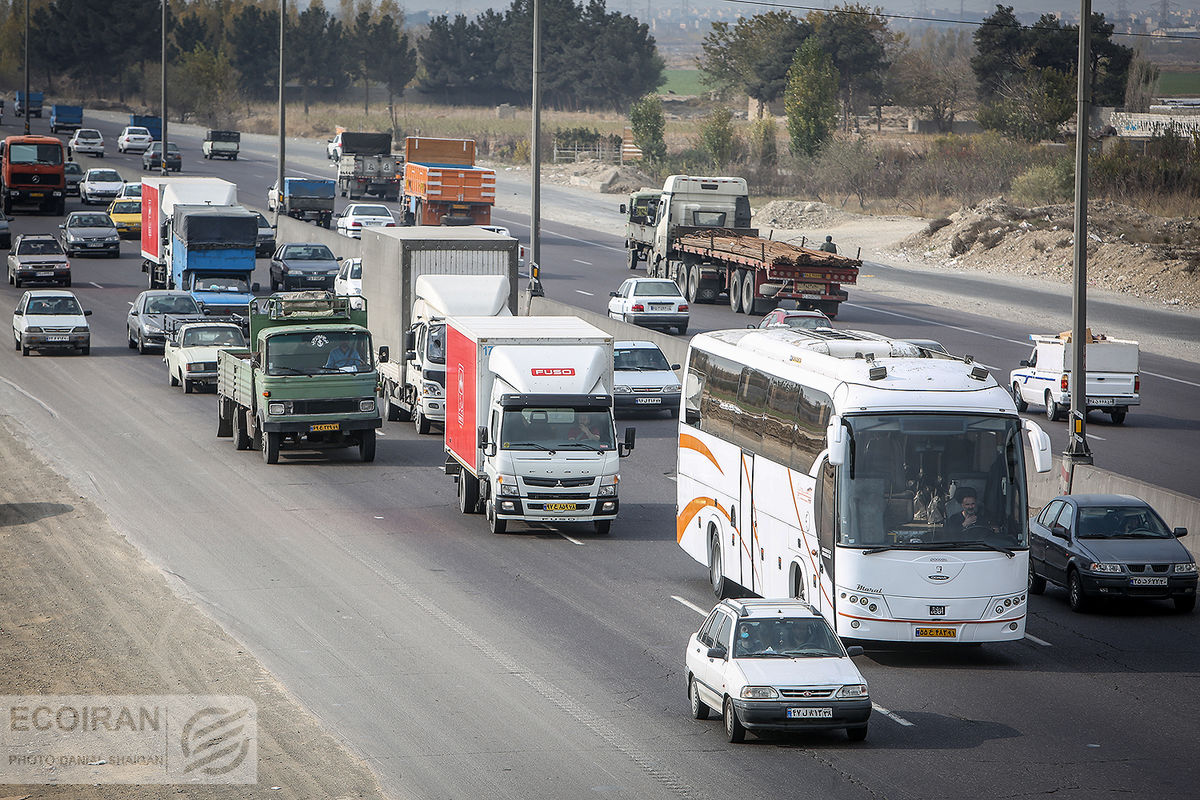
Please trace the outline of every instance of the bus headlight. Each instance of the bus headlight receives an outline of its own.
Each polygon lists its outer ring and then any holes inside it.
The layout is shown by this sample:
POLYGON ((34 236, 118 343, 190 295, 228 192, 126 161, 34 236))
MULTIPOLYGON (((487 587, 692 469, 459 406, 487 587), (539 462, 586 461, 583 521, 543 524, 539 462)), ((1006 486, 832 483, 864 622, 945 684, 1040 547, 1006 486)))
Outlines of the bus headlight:
POLYGON ((780 696, 775 687, 765 686, 746 686, 741 689, 740 696, 744 699, 753 699, 757 700, 774 699, 780 696))

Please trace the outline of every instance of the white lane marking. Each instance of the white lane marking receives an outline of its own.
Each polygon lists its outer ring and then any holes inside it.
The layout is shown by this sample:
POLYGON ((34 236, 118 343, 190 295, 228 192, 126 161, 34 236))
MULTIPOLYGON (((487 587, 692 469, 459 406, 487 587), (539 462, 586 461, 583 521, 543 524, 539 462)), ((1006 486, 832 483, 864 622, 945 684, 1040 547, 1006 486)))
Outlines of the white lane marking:
POLYGON ((572 543, 579 546, 585 546, 585 543, 579 540, 565 534, 560 531, 555 531, 563 538, 572 543))
POLYGON ((907 720, 901 716, 881 706, 876 703, 872 702, 872 708, 879 713, 891 719, 901 725, 907 727, 915 727, 914 723, 907 720))
POLYGON ((1046 647, 1052 647, 1051 643, 1044 640, 1027 632, 1024 634, 1024 638, 1028 639, 1039 645, 1046 647))
POLYGON ((1200 383, 1185 380, 1157 373, 1145 371, 1142 371, 1141 374, 1148 375, 1165 380, 1183 384, 1194 387, 1200 388, 1200 383))
POLYGON ((588 296, 594 296, 594 294, 590 292, 576 289, 574 291, 580 294, 588 296))
POLYGON ((49 414, 54 418, 58 418, 58 414, 46 403, 7 378, 0 377, 0 381, 9 386, 20 394, 24 396, 39 405, 49 414))
POLYGON ((99 284, 95 282, 89 282, 92 286, 98 289, 103 289, 104 287, 99 284))
POLYGON ((928 324, 978 335, 1023 346, 1027 345, 1029 341, 1014 340, 1001 336, 982 332, 965 327, 940 322, 925 318, 882 309, 857 303, 845 303, 851 307, 860 308, 882 314, 903 318, 928 324))
POLYGON ((1106 439, 1090 433, 1084 433, 1087 438, 1095 439, 1101 441, 1105 441, 1106 439))
POLYGON ((593 266, 592 262, 589 262, 578 259, 572 259, 574 263, 577 263, 589 266, 593 266))
POLYGON ((702 616, 706 616, 708 612, 695 604, 677 595, 672 595, 670 598, 693 610, 702 616))

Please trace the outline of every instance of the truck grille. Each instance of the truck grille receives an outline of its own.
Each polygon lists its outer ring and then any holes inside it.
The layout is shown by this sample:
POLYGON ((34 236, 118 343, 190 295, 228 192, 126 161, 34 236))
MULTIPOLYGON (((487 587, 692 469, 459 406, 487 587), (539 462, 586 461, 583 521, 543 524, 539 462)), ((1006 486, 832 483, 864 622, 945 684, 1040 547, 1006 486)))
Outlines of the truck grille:
POLYGON ((297 415, 320 414, 359 413, 359 399, 324 399, 296 400, 292 401, 292 413, 297 415))
POLYGON ((564 479, 529 477, 524 477, 523 480, 527 486, 536 487, 553 487, 572 488, 586 486, 590 486, 595 482, 595 477, 564 479))
POLYGON ((585 500, 590 499, 588 493, 577 493, 569 492, 565 493, 559 492, 528 492, 527 497, 531 500, 585 500))

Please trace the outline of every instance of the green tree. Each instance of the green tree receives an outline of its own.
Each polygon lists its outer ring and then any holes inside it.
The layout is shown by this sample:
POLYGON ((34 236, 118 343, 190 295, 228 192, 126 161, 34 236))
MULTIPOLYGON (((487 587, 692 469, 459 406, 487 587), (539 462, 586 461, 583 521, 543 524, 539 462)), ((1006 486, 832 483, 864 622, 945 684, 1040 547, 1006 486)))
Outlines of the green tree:
POLYGON ((821 47, 816 37, 808 39, 796 54, 788 74, 788 85, 785 95, 785 109, 792 153, 798 155, 813 156, 832 135, 838 114, 837 99, 839 77, 831 58, 821 47))
POLYGON ((394 133, 398 128, 394 101, 396 94, 402 94, 417 72, 417 52, 409 43, 408 38, 397 24, 391 14, 384 14, 373 27, 370 49, 372 55, 370 66, 370 77, 384 84, 388 91, 388 106, 394 133))
POLYGON ((843 110, 843 127, 848 128, 850 115, 865 107, 868 101, 879 96, 884 86, 884 75, 890 67, 886 53, 886 47, 892 35, 879 9, 872 10, 866 6, 850 3, 827 12, 810 12, 807 18, 814 29, 814 35, 822 48, 829 56, 840 80, 838 88, 843 110))
POLYGON ((975 77, 970 64, 972 49, 971 40, 965 31, 928 29, 916 42, 901 50, 893 65, 891 87, 895 101, 902 106, 921 111, 937 124, 939 131, 949 132, 957 115, 972 103, 974 96, 975 77))
POLYGON ((645 161, 652 165, 662 162, 666 155, 666 149, 664 136, 665 128, 665 120, 661 100, 656 94, 647 94, 633 104, 630 111, 630 120, 634 144, 641 149, 645 161))
POLYGON ((292 43, 286 49, 292 56, 292 64, 287 65, 289 74, 299 82, 302 88, 304 109, 306 116, 310 110, 312 89, 328 86, 337 87, 345 83, 347 74, 344 68, 343 40, 344 32, 342 24, 331 16, 320 0, 314 0, 298 17, 294 28, 285 32, 292 43))
POLYGON ((1021 26, 1016 18, 1013 7, 997 4, 996 11, 983 20, 983 24, 976 28, 974 35, 976 53, 971 59, 971 66, 978 82, 977 93, 980 100, 986 102, 995 98, 1002 83, 1010 78, 1017 71, 1017 61, 1025 47, 1024 36, 1021 26))
POLYGON ((766 116, 752 122, 750 127, 749 142, 750 155, 763 167, 771 167, 776 164, 778 155, 776 138, 777 134, 777 127, 774 117, 766 116))
POLYGON ((248 96, 257 99, 268 99, 278 92, 278 40, 279 18, 277 9, 265 10, 255 5, 246 4, 234 13, 229 27, 228 48, 232 65, 240 77, 240 90, 248 96))
POLYGON ((726 94, 732 91, 742 92, 764 104, 773 102, 783 95, 787 82, 787 71, 796 51, 811 32, 811 26, 788 12, 773 11, 747 18, 739 18, 736 23, 715 22, 702 43, 702 55, 696 59, 703 82, 726 94))
POLYGON ((699 139, 700 147, 709 157, 717 170, 723 169, 731 163, 738 145, 738 139, 732 123, 732 111, 724 105, 718 105, 707 117, 701 128, 699 139))
POLYGON ((182 56, 173 82, 172 109, 179 112, 181 117, 190 115, 208 125, 217 126, 229 124, 234 99, 236 95, 237 75, 229 59, 222 53, 211 50, 199 43, 194 50, 182 56))
POLYGON ((1024 141, 1036 142, 1053 137, 1075 111, 1073 77, 1049 68, 1038 69, 1030 64, 1028 54, 1018 64, 1023 67, 1014 77, 1000 84, 993 100, 981 108, 976 118, 982 126, 1024 141))

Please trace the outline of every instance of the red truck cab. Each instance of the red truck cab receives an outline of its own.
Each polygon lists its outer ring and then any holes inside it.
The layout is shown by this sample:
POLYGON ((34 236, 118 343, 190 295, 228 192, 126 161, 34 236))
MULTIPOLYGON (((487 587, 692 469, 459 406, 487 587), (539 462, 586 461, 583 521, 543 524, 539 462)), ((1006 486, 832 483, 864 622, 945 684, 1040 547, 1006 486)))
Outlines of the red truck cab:
POLYGON ((65 147, 59 138, 40 135, 17 135, 7 137, 0 144, 0 189, 4 214, 10 214, 16 206, 35 206, 40 210, 59 215, 65 214, 66 185, 65 178, 65 147))

